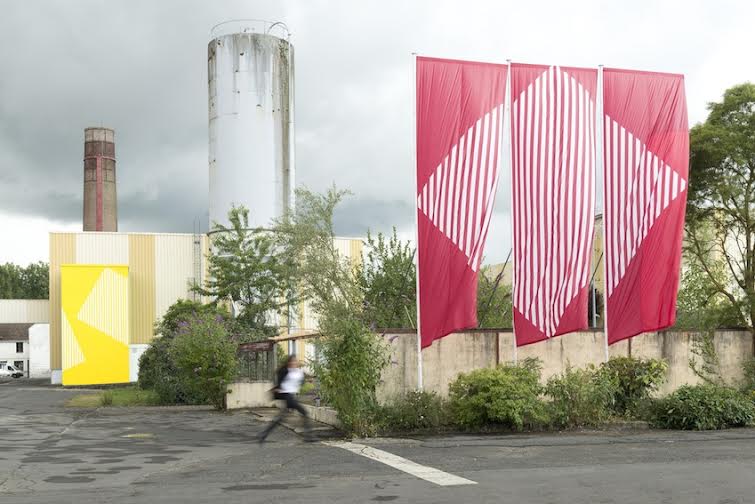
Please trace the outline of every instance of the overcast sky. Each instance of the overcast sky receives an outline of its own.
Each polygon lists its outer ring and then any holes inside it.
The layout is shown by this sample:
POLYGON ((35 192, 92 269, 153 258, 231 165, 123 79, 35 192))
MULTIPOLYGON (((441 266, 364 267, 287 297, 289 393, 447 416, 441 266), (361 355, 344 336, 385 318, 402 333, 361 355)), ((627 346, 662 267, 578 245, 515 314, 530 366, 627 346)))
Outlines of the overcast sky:
MULTIPOLYGON (((296 182, 318 191, 334 183, 355 193, 337 217, 339 234, 362 237, 368 229, 385 232, 395 225, 403 237, 412 237, 414 176, 411 153, 411 53, 454 58, 584 66, 607 66, 684 73, 691 125, 706 118, 706 103, 718 99, 727 87, 755 78, 752 23, 755 18, 754 2, 666 1, 451 2, 437 1, 236 1, 98 0, 3 1, 0 28, 0 262, 47 260, 49 230, 81 230, 83 174, 83 129, 91 125, 115 128, 120 226, 121 231, 191 232, 198 220, 206 229, 208 179, 207 46, 211 26, 224 20, 242 18, 280 19, 289 25, 296 50, 296 182)), ((488 262, 504 261, 510 245, 508 180, 503 178, 486 254, 488 262)))

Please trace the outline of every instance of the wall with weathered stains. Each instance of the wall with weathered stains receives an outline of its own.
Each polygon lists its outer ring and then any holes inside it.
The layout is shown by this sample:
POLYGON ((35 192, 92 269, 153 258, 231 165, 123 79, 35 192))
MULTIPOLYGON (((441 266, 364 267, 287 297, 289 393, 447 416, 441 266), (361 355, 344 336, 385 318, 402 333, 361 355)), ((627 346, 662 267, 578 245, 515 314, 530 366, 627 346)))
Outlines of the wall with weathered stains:
MULTIPOLYGON (((603 332, 579 332, 514 349, 512 332, 488 332, 480 330, 452 334, 435 342, 423 351, 423 378, 425 390, 434 391, 444 397, 448 395, 449 384, 461 373, 484 367, 494 367, 498 364, 533 357, 540 358, 543 381, 562 372, 568 367, 582 367, 592 364, 598 365, 605 360, 605 346, 603 332)), ((688 365, 693 356, 693 345, 697 332, 667 332, 644 334, 609 347, 609 355, 664 359, 669 363, 667 381, 659 393, 666 394, 685 384, 692 384, 700 382, 688 365)), ((383 382, 378 391, 379 400, 384 401, 415 388, 417 384, 417 357, 416 334, 408 332, 384 334, 391 348, 391 362, 383 375, 383 382)), ((719 358, 722 376, 732 384, 742 378, 741 363, 753 356, 753 339, 748 331, 716 331, 714 341, 719 358)))

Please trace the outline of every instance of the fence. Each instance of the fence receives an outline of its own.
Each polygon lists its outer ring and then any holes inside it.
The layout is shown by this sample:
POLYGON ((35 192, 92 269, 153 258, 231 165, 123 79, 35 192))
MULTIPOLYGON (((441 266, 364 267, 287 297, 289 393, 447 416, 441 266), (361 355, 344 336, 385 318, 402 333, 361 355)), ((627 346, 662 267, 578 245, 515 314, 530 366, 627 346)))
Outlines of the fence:
POLYGON ((275 345, 271 342, 265 341, 263 342, 247 343, 239 345, 238 354, 238 363, 237 379, 252 381, 259 381, 268 382, 273 380, 276 367, 275 345))

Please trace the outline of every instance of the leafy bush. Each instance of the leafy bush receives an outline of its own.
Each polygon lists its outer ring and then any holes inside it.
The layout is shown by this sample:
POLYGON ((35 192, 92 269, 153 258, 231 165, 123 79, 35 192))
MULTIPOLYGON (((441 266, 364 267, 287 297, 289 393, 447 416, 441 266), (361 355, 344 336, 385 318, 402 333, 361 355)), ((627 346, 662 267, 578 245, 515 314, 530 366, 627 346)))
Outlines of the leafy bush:
POLYGON ((745 426, 752 424, 755 420, 755 403, 735 389, 708 384, 692 386, 685 385, 667 397, 654 402, 649 421, 656 427, 670 429, 705 430, 745 426))
POLYGON ((204 314, 194 316, 187 324, 181 327, 172 342, 169 351, 178 372, 177 378, 191 397, 201 398, 203 402, 211 404, 218 409, 224 408, 228 386, 234 376, 237 366, 236 346, 230 339, 222 317, 204 314))
POLYGON ((155 328, 156 337, 140 358, 138 382, 139 387, 146 390, 153 388, 162 404, 200 404, 206 401, 205 394, 197 394, 193 391, 181 380, 179 371, 170 352, 172 343, 182 326, 186 326, 193 317, 200 316, 222 317, 227 324, 231 322, 227 312, 222 308, 212 305, 205 305, 197 302, 186 300, 179 300, 170 307, 155 328))
POLYGON ((749 359, 743 363, 742 367, 743 371, 743 375, 742 390, 745 392, 750 392, 755 393, 755 359, 749 359))
POLYGON ((665 361, 653 359, 640 359, 629 357, 615 357, 600 365, 598 372, 601 381, 612 381, 616 385, 611 403, 611 408, 616 414, 623 415, 634 410, 639 402, 649 397, 665 382, 668 366, 665 361))
POLYGON ((579 369, 567 368, 563 374, 549 378, 544 393, 552 399, 548 407, 552 424, 558 427, 569 427, 596 426, 606 422, 611 417, 611 406, 618 387, 616 379, 606 373, 599 373, 592 367, 585 369, 579 369))
MULTIPOLYGON (((277 251, 290 257, 289 263, 295 265, 294 288, 309 304, 318 317, 321 336, 317 343, 317 358, 311 365, 319 382, 322 399, 336 410, 343 427, 349 434, 368 435, 374 432, 377 408, 376 389, 380 381, 382 371, 389 361, 388 347, 383 337, 372 332, 368 324, 378 322, 378 318, 387 322, 395 315, 390 297, 385 298, 381 292, 397 293, 398 271, 410 275, 401 268, 412 265, 406 258, 408 249, 396 241, 383 244, 383 251, 369 255, 368 278, 364 277, 357 257, 347 258, 334 245, 335 233, 333 223, 334 211, 346 193, 333 187, 324 194, 318 195, 304 189, 296 191, 296 207, 276 223, 277 251), (387 257, 392 259, 390 264, 378 264, 387 257), (383 303, 381 309, 375 312, 376 304, 383 303)), ((403 300, 394 300, 402 302, 396 308, 401 312, 403 300)))
POLYGON ((362 322, 344 313, 344 317, 332 317, 332 311, 321 322, 321 330, 324 335, 318 342, 318 353, 321 359, 313 363, 314 371, 320 382, 320 388, 323 399, 337 411, 339 419, 347 432, 362 436, 375 433, 375 415, 377 411, 376 389, 381 377, 381 372, 389 360, 384 340, 364 326, 362 322))
POLYGON ((539 382, 540 376, 540 368, 538 360, 528 359, 519 365, 503 365, 493 369, 479 369, 459 376, 450 386, 450 407, 454 421, 461 427, 471 428, 489 425, 499 425, 518 430, 535 427, 546 423, 545 406, 539 398, 542 388, 539 382))
POLYGON ((407 431, 427 429, 436 429, 448 423, 446 403, 434 392, 418 391, 412 391, 401 396, 381 408, 379 414, 379 424, 384 430, 393 431, 407 431))

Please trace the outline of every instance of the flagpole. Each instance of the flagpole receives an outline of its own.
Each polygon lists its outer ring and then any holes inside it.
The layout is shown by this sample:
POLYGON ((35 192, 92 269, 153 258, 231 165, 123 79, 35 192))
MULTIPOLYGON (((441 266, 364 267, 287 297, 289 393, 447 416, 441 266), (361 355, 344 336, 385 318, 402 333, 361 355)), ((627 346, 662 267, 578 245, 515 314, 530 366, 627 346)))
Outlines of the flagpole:
POLYGON ((415 189, 413 196, 415 211, 415 246, 417 251, 416 282, 416 306, 417 316, 416 320, 417 338, 417 390, 423 390, 423 365, 422 350, 420 304, 420 287, 419 236, 417 200, 417 189, 419 185, 417 165, 417 113, 416 79, 417 59, 417 53, 413 52, 411 55, 411 92, 412 100, 411 115, 412 119, 411 124, 411 136, 413 167, 415 174, 415 189))
MULTIPOLYGON (((604 253, 607 245, 606 236, 606 194, 605 187, 606 185, 604 163, 604 134, 603 65, 598 65, 598 72, 597 115, 597 128, 596 155, 597 153, 596 173, 592 176, 596 176, 598 169, 600 169, 602 174, 603 195, 602 222, 602 231, 603 237, 602 244, 604 253)), ((605 362, 608 362, 609 358, 608 319, 608 314, 607 305, 608 301, 607 270, 607 256, 603 253, 603 276, 604 282, 603 297, 604 353, 605 362)))
MULTIPOLYGON (((506 89, 504 99, 504 121, 503 134, 507 136, 503 141, 508 148, 508 152, 510 183, 510 192, 509 196, 510 202, 510 214, 512 234, 513 237, 513 218, 514 214, 513 193, 513 147, 511 143, 512 114, 511 105, 513 101, 511 95, 511 59, 507 59, 507 72, 506 89), (508 124, 508 132, 505 125, 508 124)), ((514 252, 512 264, 512 287, 511 291, 512 311, 512 356, 513 364, 517 365, 518 359, 518 350, 516 337, 516 333, 513 322, 514 310, 514 288, 516 284, 516 255, 514 252)), ((513 240, 512 242, 512 252, 513 250, 513 240)))

